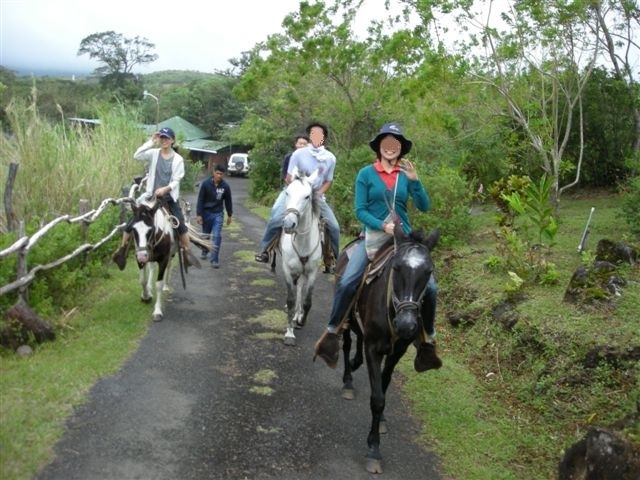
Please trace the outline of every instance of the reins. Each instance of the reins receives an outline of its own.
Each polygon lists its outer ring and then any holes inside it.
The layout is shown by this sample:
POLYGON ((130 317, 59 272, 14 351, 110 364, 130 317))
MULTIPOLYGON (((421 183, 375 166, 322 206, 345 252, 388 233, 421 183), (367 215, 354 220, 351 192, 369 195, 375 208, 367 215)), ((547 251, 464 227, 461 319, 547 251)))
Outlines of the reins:
MULTIPOLYGON (((390 267, 393 259, 398 253, 398 249, 396 245, 394 248, 394 255, 390 258, 388 267, 390 271, 388 276, 386 288, 387 314, 387 320, 390 332, 391 332, 391 348, 393 349, 396 339, 396 335, 393 326, 393 319, 402 309, 415 309, 419 318, 421 317, 420 307, 428 287, 428 280, 420 293, 417 300, 399 300, 393 288, 394 269, 390 267), (393 307, 394 315, 392 318, 391 311, 393 307)), ((419 325, 419 330, 421 337, 424 335, 422 323, 420 320, 419 325)))
MULTIPOLYGON (((153 234, 147 245, 147 247, 141 248, 136 245, 136 252, 147 250, 150 252, 153 252, 158 244, 164 239, 166 235, 165 231, 156 224, 155 220, 156 210, 151 218, 151 222, 153 231, 153 234)), ((160 206, 161 212, 165 217, 172 229, 178 228, 179 223, 178 219, 174 216, 169 214, 164 208, 164 206, 160 206)))
MULTIPOLYGON (((315 252, 321 245, 321 238, 319 234, 318 239, 313 249, 305 256, 302 256, 299 251, 296 245, 296 239, 298 235, 303 235, 307 234, 312 231, 313 225, 312 221, 310 227, 305 230, 301 231, 295 231, 291 234, 292 238, 292 247, 298 258, 303 265, 307 265, 306 264, 308 260, 315 252)), ((298 209, 294 208, 289 208, 285 210, 284 215, 293 214, 296 216, 298 226, 300 223, 301 214, 298 209)), ((319 221, 318 223, 318 232, 320 233, 319 221)), ((313 211, 311 211, 311 215, 313 215, 313 211)), ((312 208, 309 210, 313 210, 313 206, 312 208)))

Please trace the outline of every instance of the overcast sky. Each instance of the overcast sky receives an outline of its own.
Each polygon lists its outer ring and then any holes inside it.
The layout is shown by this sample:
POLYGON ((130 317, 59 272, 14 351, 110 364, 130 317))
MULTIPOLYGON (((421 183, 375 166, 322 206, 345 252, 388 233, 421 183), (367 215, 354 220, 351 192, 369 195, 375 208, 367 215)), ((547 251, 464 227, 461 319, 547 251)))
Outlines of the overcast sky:
MULTIPOLYGON (((44 69, 64 70, 74 73, 88 73, 100 65, 87 55, 77 56, 80 42, 90 34, 112 30, 127 38, 146 37, 154 46, 159 59, 151 64, 133 71, 141 73, 173 69, 209 72, 231 68, 228 59, 240 56, 241 52, 248 50, 271 34, 281 32, 281 22, 287 14, 298 9, 298 0, 114 0, 106 1, 86 0, 0 0, 0 65, 15 70, 26 72, 44 69)), ((382 13, 383 0, 367 0, 364 17, 382 13)), ((361 18, 359 22, 363 31, 368 20, 361 18)))

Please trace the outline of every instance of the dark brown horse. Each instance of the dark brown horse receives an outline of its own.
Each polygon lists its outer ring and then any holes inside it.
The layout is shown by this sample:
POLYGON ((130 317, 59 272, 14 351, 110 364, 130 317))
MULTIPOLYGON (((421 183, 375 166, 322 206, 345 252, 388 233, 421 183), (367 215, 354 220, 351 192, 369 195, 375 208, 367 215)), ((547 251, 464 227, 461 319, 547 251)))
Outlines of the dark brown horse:
MULTIPOLYGON (((368 277, 354 306, 360 321, 356 320, 355 312, 351 311, 349 326, 343 333, 344 372, 343 377, 343 398, 353 398, 352 373, 363 363, 363 350, 367 364, 370 387, 371 426, 367 441, 368 447, 366 467, 370 473, 382 473, 382 457, 380 453, 380 433, 387 433, 384 419, 385 397, 395 366, 413 342, 417 347, 424 335, 421 317, 422 303, 429 301, 429 296, 425 294, 434 266, 430 253, 438 241, 439 234, 436 230, 427 237, 421 232, 413 232, 408 236, 404 234, 401 227, 397 227, 395 233, 395 249, 373 279, 368 277), (349 359, 351 344, 350 330, 357 336, 357 350, 353 359, 349 359)), ((344 270, 346 248, 339 257, 338 271, 344 270)))

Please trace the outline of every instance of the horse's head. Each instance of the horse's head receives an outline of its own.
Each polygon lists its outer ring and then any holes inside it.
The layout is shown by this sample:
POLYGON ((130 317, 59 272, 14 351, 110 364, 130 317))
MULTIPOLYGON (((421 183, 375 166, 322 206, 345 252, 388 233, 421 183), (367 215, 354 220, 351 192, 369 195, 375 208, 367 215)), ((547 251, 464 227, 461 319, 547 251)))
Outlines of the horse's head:
POLYGON ((406 235, 398 222, 394 233, 396 245, 396 250, 391 260, 391 284, 392 288, 391 295, 392 303, 395 314, 393 321, 395 332, 400 338, 409 339, 415 336, 418 331, 421 306, 434 266, 430 252, 436 244, 439 238, 439 233, 436 229, 427 237, 420 231, 406 235))
POLYGON ((155 218, 156 214, 162 203, 157 202, 134 204, 132 205, 133 217, 132 224, 134 239, 136 247, 136 258, 139 264, 144 264, 149 260, 155 237, 155 218))
POLYGON ((304 215, 310 215, 314 208, 317 214, 320 208, 314 197, 314 184, 317 178, 318 172, 314 171, 311 175, 307 175, 303 172, 300 172, 296 167, 291 175, 292 180, 285 190, 285 216, 283 220, 283 226, 285 233, 290 234, 296 231, 299 226, 304 215))

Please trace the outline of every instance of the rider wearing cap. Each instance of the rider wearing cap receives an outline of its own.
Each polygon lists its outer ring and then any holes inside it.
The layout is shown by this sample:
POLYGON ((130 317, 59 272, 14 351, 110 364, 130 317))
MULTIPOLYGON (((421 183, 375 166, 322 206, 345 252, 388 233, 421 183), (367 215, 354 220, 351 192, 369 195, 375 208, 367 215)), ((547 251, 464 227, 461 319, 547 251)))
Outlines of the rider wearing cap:
MULTIPOLYGON (((406 235, 412 230, 407 211, 407 204, 410 197, 418 210, 425 212, 430 208, 430 200, 421 182, 418 178, 416 169, 404 156, 411 150, 412 142, 404 137, 401 127, 395 121, 384 125, 376 136, 369 144, 376 156, 376 160, 371 164, 362 168, 356 178, 354 205, 356 216, 362 223, 365 230, 373 231, 378 236, 385 236, 390 239, 393 234, 396 220, 400 222, 406 235), (390 216, 390 203, 392 203, 395 216, 390 216)), ((350 256, 346 267, 336 286, 333 304, 327 328, 315 346, 315 355, 320 356, 332 368, 336 367, 339 355, 339 331, 343 320, 352 306, 356 292, 373 254, 361 234, 350 256)), ((417 371, 422 371, 441 367, 441 362, 436 353, 434 328, 437 288, 432 274, 426 291, 421 313, 422 321, 427 337, 426 343, 419 346, 414 365, 417 371)))
MULTIPOLYGON (((146 191, 140 199, 149 199, 155 196, 158 200, 162 198, 166 201, 166 205, 170 212, 179 222, 177 229, 180 239, 180 243, 185 254, 185 258, 190 265, 200 267, 199 261, 190 253, 190 242, 187 229, 182 211, 178 203, 181 181, 184 176, 184 158, 174 150, 175 134, 171 128, 165 127, 154 133, 150 139, 137 149, 133 156, 135 160, 149 162, 149 175, 146 185, 146 191)), ((132 229, 131 221, 124 228, 122 241, 121 245, 111 258, 117 264, 120 270, 124 270, 126 262, 126 253, 132 229)))

